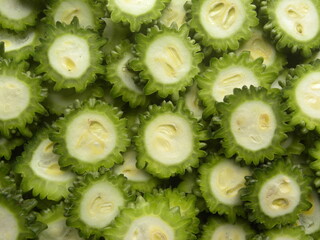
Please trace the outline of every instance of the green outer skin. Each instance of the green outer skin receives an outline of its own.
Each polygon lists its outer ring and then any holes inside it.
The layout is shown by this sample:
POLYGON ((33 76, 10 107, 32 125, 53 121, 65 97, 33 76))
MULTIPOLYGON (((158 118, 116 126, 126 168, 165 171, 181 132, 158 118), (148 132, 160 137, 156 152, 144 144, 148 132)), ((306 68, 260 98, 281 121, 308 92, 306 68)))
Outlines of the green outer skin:
POLYGON ((5 157, 3 158, 9 161, 12 155, 12 151, 17 147, 22 145, 25 141, 24 139, 19 137, 15 137, 8 139, 1 136, 0 137, 0 158, 5 157))
POLYGON ((0 192, 5 191, 16 190, 16 183, 13 175, 11 171, 12 166, 9 164, 3 161, 0 161, 0 192))
POLYGON ((199 92, 199 96, 204 104, 205 108, 203 114, 207 118, 213 114, 217 114, 216 104, 217 102, 212 95, 212 89, 215 82, 220 72, 231 67, 236 67, 238 66, 243 67, 251 71, 254 75, 259 83, 261 87, 269 88, 274 79, 273 73, 269 72, 265 72, 265 67, 262 63, 262 59, 251 60, 249 52, 244 52, 237 56, 235 53, 224 54, 223 57, 217 58, 212 58, 209 66, 202 74, 197 76, 196 79, 200 89, 199 92))
POLYGON ((251 28, 256 26, 259 22, 255 9, 255 5, 252 4, 252 0, 241 0, 246 14, 242 27, 240 27, 238 31, 231 36, 224 38, 214 38, 207 33, 205 29, 202 25, 200 21, 200 9, 203 3, 208 0, 201 0, 197 1, 192 1, 192 9, 191 11, 192 17, 189 23, 190 25, 196 32, 195 37, 196 40, 200 40, 204 46, 211 46, 214 50, 218 52, 230 50, 235 50, 239 48, 239 43, 240 41, 249 39, 251 35, 251 28))
MULTIPOLYGON (((128 40, 125 40, 115 47, 107 60, 106 71, 106 80, 112 84, 112 88, 110 92, 114 98, 122 96, 121 97, 124 102, 128 102, 130 107, 134 108, 138 106, 146 106, 149 104, 149 100, 147 96, 143 92, 142 87, 140 94, 128 88, 117 73, 117 69, 120 61, 128 54, 132 54, 132 46, 128 40)), ((132 79, 138 76, 133 73, 132 79)))
POLYGON ((305 77, 309 74, 315 72, 320 72, 320 60, 316 60, 312 65, 310 64, 298 65, 295 69, 291 69, 287 77, 287 85, 284 91, 284 95, 287 99, 287 102, 292 113, 292 117, 290 123, 290 124, 294 126, 299 125, 303 126, 309 130, 315 130, 320 134, 320 118, 318 119, 313 118, 304 113, 302 109, 298 105, 296 98, 295 90, 298 84, 302 82, 305 77))
POLYGON ((104 235, 107 239, 112 240, 123 240, 133 221, 141 217, 147 216, 151 216, 158 217, 169 225, 174 231, 174 240, 193 240, 197 238, 189 230, 191 219, 182 218, 178 207, 174 208, 170 208, 168 201, 162 197, 146 194, 145 199, 139 195, 133 207, 124 208, 120 213, 120 214, 115 220, 111 227, 106 229, 104 235))
POLYGON ((242 203, 239 205, 229 205, 225 204, 217 199, 214 194, 211 190, 210 184, 210 180, 211 174, 215 167, 227 159, 221 156, 215 155, 209 155, 208 158, 209 162, 202 164, 199 169, 200 177, 199 182, 200 188, 203 198, 204 198, 209 209, 213 213, 217 213, 221 215, 225 214, 230 222, 234 223, 236 220, 236 216, 240 216, 245 217, 245 212, 242 203))
POLYGON ((102 182, 107 182, 111 184, 116 188, 122 193, 125 205, 129 202, 133 200, 133 196, 131 192, 130 187, 127 183, 126 179, 122 176, 115 176, 109 171, 105 169, 101 169, 99 172, 87 173, 76 180, 73 187, 69 188, 70 193, 68 197, 65 202, 65 215, 67 218, 67 225, 76 228, 80 230, 80 235, 86 239, 95 240, 102 236, 105 229, 105 227, 100 229, 89 226, 80 219, 80 207, 82 198, 86 192, 92 186, 97 183, 102 182))
POLYGON ((157 21, 161 24, 165 25, 165 26, 169 27, 174 24, 179 28, 187 21, 187 11, 189 7, 190 4, 191 6, 191 0, 171 0, 171 1, 167 6, 162 13, 162 15, 157 21), (183 18, 182 23, 178 23, 171 18, 173 15, 176 16, 183 16, 183 18), (179 7, 181 6, 180 3, 183 2, 184 2, 183 9, 181 13, 177 12, 181 9, 174 8, 177 6, 179 7), (172 23, 168 23, 169 20, 172 23), (168 19, 165 18, 167 17, 168 19), (178 1, 178 5, 177 3, 178 1))
POLYGON ((70 167, 72 171, 81 174, 89 171, 97 171, 101 167, 110 168, 116 163, 121 163, 123 160, 120 152, 124 152, 130 143, 126 127, 126 119, 121 118, 122 112, 118 110, 118 108, 113 107, 104 102, 94 99, 90 99, 82 104, 78 100, 75 104, 74 108, 68 110, 66 115, 62 118, 55 122, 53 127, 57 130, 51 133, 49 137, 54 143, 58 143, 54 147, 54 152, 60 155, 59 164, 62 167, 70 167), (78 116, 79 116, 83 113, 88 113, 86 112, 91 112, 99 114, 104 116, 110 120, 114 125, 116 131, 117 137, 117 143, 114 148, 112 152, 103 159, 93 163, 90 163, 79 160, 69 154, 66 144, 66 133, 68 126, 68 124, 78 116))
MULTIPOLYGON (((312 54, 312 50, 319 47, 320 43, 320 28, 314 38, 310 40, 306 41, 300 41, 295 39, 291 36, 283 29, 280 26, 276 19, 276 15, 275 10, 277 6, 282 0, 269 0, 267 1, 265 0, 261 2, 260 14, 261 12, 262 18, 267 18, 267 22, 263 27, 265 31, 269 32, 274 43, 276 43, 276 48, 279 50, 286 48, 290 49, 292 53, 301 53, 305 57, 310 57, 312 54)), ((320 3, 317 1, 311 0, 314 5, 318 13, 319 18, 320 20, 320 3)))
POLYGON ((151 22, 156 19, 160 17, 161 15, 162 10, 166 7, 166 4, 168 4, 170 0, 157 0, 152 8, 147 12, 143 14, 135 16, 128 13, 124 12, 119 8, 115 2, 115 0, 109 0, 107 4, 107 8, 111 13, 111 20, 117 23, 121 22, 130 24, 130 29, 132 32, 136 32, 140 30, 142 24, 150 23, 151 22))
POLYGON ((190 171, 192 167, 195 168, 199 166, 199 158, 206 156, 206 152, 201 149, 207 145, 202 141, 207 139, 207 134, 206 130, 204 130, 202 125, 198 123, 196 119, 192 117, 190 112, 183 108, 182 102, 178 102, 177 106, 175 106, 170 102, 164 102, 160 106, 154 105, 150 105, 147 112, 140 116, 140 120, 141 124, 138 130, 138 135, 134 138, 137 150, 137 168, 144 169, 151 174, 159 178, 168 178, 175 175, 180 174, 184 174, 186 170, 190 171), (162 115, 169 113, 175 116, 181 117, 189 123, 191 128, 193 132, 193 150, 189 156, 182 162, 177 164, 168 166, 153 159, 148 153, 144 144, 144 137, 147 126, 156 118, 162 115))
POLYGON ((139 75, 143 79, 148 81, 144 88, 145 95, 149 95, 156 92, 162 99, 172 94, 176 94, 179 92, 184 92, 186 89, 186 87, 192 85, 193 79, 199 72, 200 70, 198 66, 201 62, 203 58, 203 54, 200 52, 201 50, 200 46, 195 41, 188 37, 189 29, 187 25, 185 24, 178 30, 174 28, 168 28, 164 26, 160 27, 156 25, 148 30, 148 35, 138 34, 136 37, 136 43, 137 41, 136 50, 137 58, 131 61, 130 65, 134 71, 141 71, 139 75), (166 36, 171 36, 176 38, 183 42, 186 49, 188 49, 191 54, 192 58, 191 68, 188 73, 182 77, 179 81, 171 84, 165 84, 157 81, 150 71, 145 62, 146 54, 150 45, 155 41, 160 38, 166 36))
POLYGON ((251 222, 255 222, 263 224, 267 229, 270 229, 277 225, 283 225, 297 222, 298 214, 304 211, 309 209, 311 205, 307 198, 311 191, 310 183, 309 178, 304 177, 302 169, 298 166, 293 164, 289 161, 284 159, 277 159, 276 161, 270 162, 266 164, 261 167, 254 170, 252 175, 246 179, 246 187, 241 190, 241 199, 246 202, 244 203, 246 208, 249 212, 248 214, 248 218, 251 222), (300 197, 300 201, 292 212, 281 216, 274 217, 270 217, 264 213, 260 207, 258 198, 259 192, 265 183, 267 181, 278 174, 282 174, 287 176, 294 180, 298 184, 300 188, 301 193, 300 197))
POLYGON ((252 239, 257 240, 276 240, 282 237, 291 237, 295 240, 312 240, 314 239, 310 236, 306 235, 301 227, 286 226, 286 227, 275 228, 266 232, 262 234, 257 235, 252 239))
MULTIPOLYGON (((199 239, 202 240, 206 240, 213 239, 212 237, 216 229, 221 226, 225 224, 230 224, 229 222, 224 219, 225 218, 215 216, 211 216, 208 221, 204 226, 203 228, 202 235, 199 239)), ((234 224, 233 222, 233 225, 241 227, 245 232, 246 234, 246 239, 251 239, 251 238, 255 233, 255 231, 253 229, 245 220, 238 218, 234 224)))
POLYGON ((267 93, 267 90, 263 88, 256 88, 250 85, 250 88, 244 87, 241 89, 235 89, 234 94, 226 97, 224 102, 217 103, 217 108, 221 115, 220 127, 216 132, 214 138, 222 138, 222 145, 225 150, 225 154, 227 158, 230 158, 237 153, 236 161, 242 160, 247 164, 252 164, 257 165, 267 159, 269 160, 273 160, 275 155, 284 153, 284 148, 280 145, 287 137, 285 133, 291 130, 291 127, 286 124, 289 119, 289 115, 286 114, 286 106, 281 101, 281 96, 276 92, 267 93), (277 124, 272 141, 268 147, 255 151, 248 150, 237 143, 231 131, 230 120, 232 114, 235 109, 242 104, 249 101, 255 101, 258 100, 267 104, 272 108, 277 124))
POLYGON ((40 84, 41 81, 40 78, 32 77, 26 72, 28 68, 28 64, 25 62, 16 63, 5 60, 0 60, 0 75, 5 75, 14 77, 18 79, 22 82, 29 88, 30 92, 30 99, 29 104, 25 110, 16 118, 7 120, 0 120, 0 134, 6 137, 10 137, 11 132, 18 128, 20 133, 28 137, 32 137, 32 133, 26 126, 26 124, 31 124, 34 120, 36 116, 36 113, 43 114, 47 113, 44 107, 39 103, 44 99, 46 95, 40 84))
POLYGON ((80 92, 86 89, 87 85, 95 81, 97 74, 104 74, 104 69, 102 65, 101 66, 103 54, 99 49, 102 47, 105 42, 104 39, 100 38, 97 34, 89 29, 83 29, 79 27, 78 19, 74 18, 70 25, 63 24, 58 22, 55 27, 48 24, 46 30, 43 34, 41 39, 40 37, 41 45, 35 49, 39 53, 34 56, 36 61, 40 62, 40 64, 35 71, 39 74, 43 73, 45 79, 54 81, 55 83, 54 90, 60 90, 64 88, 75 88, 75 92, 80 92), (63 76, 58 72, 51 67, 49 63, 48 54, 49 49, 56 39, 67 34, 71 34, 81 38, 85 40, 88 44, 90 55, 90 64, 87 70, 80 77, 76 78, 67 78, 63 76))
MULTIPOLYGON (((93 26, 82 26, 80 21, 79 20, 79 25, 83 28, 90 28, 96 30, 102 29, 101 28, 102 24, 101 23, 101 19, 105 14, 104 9, 101 2, 97 1, 87 0, 76 0, 79 2, 85 3, 91 10, 91 12, 94 24, 93 26)), ((44 20, 44 22, 48 23, 50 25, 55 25, 56 23, 54 20, 54 16, 58 8, 59 6, 60 8, 61 3, 66 2, 65 0, 51 0, 44 12, 46 16, 44 20)))
POLYGON ((42 199, 46 198, 50 200, 58 201, 62 199, 62 198, 66 198, 69 193, 68 190, 75 178, 64 182, 60 182, 52 181, 44 179, 40 176, 36 175, 30 165, 31 161, 33 157, 33 154, 43 140, 48 139, 50 129, 42 129, 37 131, 37 133, 29 143, 25 146, 24 151, 21 156, 17 158, 15 165, 15 172, 22 175, 21 188, 24 192, 32 190, 33 196, 38 196, 42 199))
POLYGON ((309 149, 309 152, 308 150, 309 155, 316 159, 317 160, 313 161, 310 165, 310 169, 311 168, 316 171, 320 171, 320 141, 316 141, 314 144, 314 147, 309 149))
MULTIPOLYGON (((36 4, 29 2, 27 3, 31 5, 34 8, 30 15, 22 19, 18 20, 8 18, 0 13, 0 26, 5 29, 10 29, 16 31, 23 31, 27 29, 28 27, 36 25, 38 20, 38 15, 40 10, 38 6, 36 6, 36 4)), ((23 1, 23 4, 26 4, 26 1, 23 1)))

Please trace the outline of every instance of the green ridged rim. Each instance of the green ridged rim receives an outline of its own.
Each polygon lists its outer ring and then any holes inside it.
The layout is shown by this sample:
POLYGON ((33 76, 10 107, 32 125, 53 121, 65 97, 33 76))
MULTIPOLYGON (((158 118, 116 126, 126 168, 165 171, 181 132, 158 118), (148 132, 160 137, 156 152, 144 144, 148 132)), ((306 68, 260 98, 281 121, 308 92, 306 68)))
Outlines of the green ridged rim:
POLYGON ((252 0, 240 0, 244 8, 244 12, 246 13, 244 21, 242 27, 239 28, 237 32, 230 36, 226 38, 215 38, 211 36, 207 33, 205 29, 202 25, 200 21, 200 10, 202 6, 207 0, 201 0, 192 2, 192 7, 191 12, 192 18, 189 23, 191 28, 195 29, 196 34, 194 39, 200 40, 204 46, 211 46, 214 50, 219 52, 224 51, 231 50, 235 50, 239 48, 239 41, 249 39, 251 35, 251 28, 256 26, 259 22, 255 9, 255 5, 252 4, 252 0))
MULTIPOLYGON (((261 6, 260 10, 262 17, 266 19, 267 23, 263 26, 264 30, 270 33, 271 37, 276 44, 276 49, 281 50, 285 48, 289 48, 293 54, 299 52, 305 57, 310 57, 313 49, 318 48, 320 44, 320 28, 314 38, 310 40, 306 41, 301 41, 294 39, 291 35, 287 34, 285 30, 281 28, 276 17, 276 13, 275 9, 276 9, 281 0, 271 0, 265 1, 265 0, 261 2, 261 6)), ((319 21, 320 25, 320 5, 318 1, 310 0, 314 5, 318 13, 319 21)))
POLYGON ((123 159, 120 152, 124 152, 130 143, 126 127, 126 119, 121 118, 122 112, 115 107, 113 107, 104 102, 94 99, 90 99, 82 104, 78 100, 74 105, 74 107, 67 110, 67 115, 55 122, 53 127, 56 131, 52 132, 49 136, 52 141, 57 144, 54 147, 54 152, 60 155, 59 163, 61 167, 70 167, 72 171, 80 174, 92 171, 98 171, 99 167, 111 168, 116 163, 121 163, 123 159), (80 160, 72 156, 69 152, 66 145, 66 134, 69 122, 85 113, 93 113, 101 115, 110 120, 113 124, 117 135, 115 147, 112 152, 102 159, 92 163, 88 163, 80 160))
POLYGON ((15 190, 16 188, 16 184, 12 171, 12 165, 3 161, 0 161, 0 192, 5 191, 15 190))
POLYGON ((156 19, 160 17, 162 11, 166 6, 168 4, 170 0, 159 0, 155 1, 154 6, 150 10, 143 14, 139 15, 132 15, 121 10, 117 5, 115 0, 109 0, 107 4, 107 8, 111 13, 111 20, 117 23, 120 22, 126 23, 130 25, 130 29, 132 32, 136 32, 140 30, 142 24, 150 23, 151 22, 156 19))
POLYGON ((89 29, 83 29, 79 27, 78 19, 74 18, 70 25, 64 24, 58 22, 55 26, 49 25, 46 26, 46 30, 42 33, 42 37, 40 39, 41 43, 39 47, 35 49, 39 53, 35 55, 35 60, 41 63, 40 64, 35 71, 39 74, 44 74, 44 78, 55 82, 54 90, 60 90, 64 88, 75 88, 76 92, 80 92, 85 90, 88 84, 92 83, 96 80, 97 74, 104 74, 104 69, 102 65, 102 59, 103 55, 100 49, 105 43, 104 39, 100 38, 97 34, 89 29), (48 52, 51 46, 57 38, 70 34, 81 38, 87 42, 90 54, 90 63, 87 70, 78 78, 71 78, 65 77, 58 72, 50 66, 48 56, 48 52))
POLYGON ((293 237, 292 238, 292 239, 301 240, 312 240, 314 239, 310 236, 305 234, 302 228, 301 227, 285 226, 287 227, 283 227, 275 228, 266 232, 263 234, 261 235, 263 236, 261 240, 276 240, 282 237, 283 238, 293 237))
POLYGON ((266 89, 261 87, 257 88, 250 86, 250 88, 244 87, 241 89, 235 89, 234 94, 226 97, 224 102, 217 103, 217 108, 221 115, 220 128, 214 133, 214 138, 218 139, 222 138, 222 145, 224 148, 226 157, 230 158, 236 154, 236 161, 240 161, 242 160, 247 164, 252 164, 257 165, 267 159, 273 160, 276 155, 284 153, 284 148, 280 145, 287 137, 285 133, 291 130, 291 127, 286 124, 290 117, 285 112, 287 107, 282 103, 280 95, 276 92, 272 92, 268 93, 266 89), (231 130, 230 121, 232 114, 236 108, 243 104, 243 103, 256 100, 261 101, 270 106, 274 114, 277 124, 272 140, 269 146, 256 151, 252 151, 243 147, 237 143, 231 130))
POLYGON ((145 94, 149 95, 156 92, 160 97, 164 98, 169 95, 176 94, 179 92, 184 92, 188 86, 192 85, 193 79, 200 71, 198 66, 201 62, 203 58, 200 47, 195 41, 188 37, 189 29, 187 25, 185 24, 178 30, 173 27, 172 28, 168 28, 164 26, 160 27, 156 25, 148 30, 148 35, 138 34, 136 37, 136 43, 137 41, 136 50, 137 58, 131 61, 130 65, 134 71, 140 71, 139 75, 142 79, 147 80, 144 90, 145 94), (188 73, 187 73, 176 82, 171 84, 162 83, 157 80, 157 76, 153 75, 150 70, 145 63, 146 59, 146 55, 149 47, 153 42, 166 36, 170 36, 178 39, 190 53, 192 57, 191 67, 188 73))
POLYGON ((145 170, 155 176, 161 178, 168 178, 171 176, 185 173, 185 171, 199 166, 199 158, 204 157, 207 153, 201 149, 206 145, 203 140, 207 139, 207 132, 203 129, 202 125, 198 123, 196 119, 192 117, 189 111, 183 108, 182 102, 180 102, 175 106, 170 102, 163 102, 160 106, 154 105, 150 105, 147 112, 140 116, 140 125, 137 136, 135 138, 135 142, 138 154, 137 159, 137 167, 145 170), (155 119, 164 114, 171 114, 174 116, 179 117, 183 119, 188 122, 193 132, 193 149, 190 154, 183 162, 173 165, 168 166, 165 164, 161 163, 154 159, 150 156, 146 149, 144 137, 145 139, 146 129, 151 122, 155 119))
POLYGON ((274 79, 273 73, 265 72, 265 68, 262 63, 262 59, 251 60, 249 52, 244 52, 238 55, 234 53, 224 54, 223 57, 217 58, 212 58, 209 67, 202 74, 197 76, 196 80, 200 88, 199 92, 199 96, 204 104, 205 108, 203 114, 206 118, 214 114, 217 114, 216 104, 217 102, 212 95, 212 89, 215 82, 220 73, 225 70, 234 67, 242 67, 252 72, 255 77, 260 84, 258 85, 269 89, 271 84, 274 79))
POLYGON ((28 137, 32 136, 32 132, 26 127, 27 124, 31 124, 34 120, 37 114, 45 114, 47 113, 44 107, 39 103, 44 99, 46 94, 40 83, 41 82, 40 78, 32 77, 30 75, 27 71, 29 65, 25 62, 16 63, 9 61, 0 59, 0 75, 4 75, 13 77, 17 79, 27 86, 30 92, 30 98, 29 103, 26 109, 17 117, 12 119, 6 120, 0 120, 0 133, 5 137, 10 137, 12 131, 18 129, 20 133, 28 137))
POLYGON ((304 176, 303 172, 298 165, 292 164, 289 160, 285 159, 278 159, 278 160, 264 165, 261 167, 254 170, 252 175, 246 179, 246 187, 241 190, 241 198, 244 202, 246 208, 249 212, 248 214, 248 218, 251 222, 255 222, 263 224, 266 228, 270 229, 277 225, 283 225, 293 223, 295 223, 298 218, 298 214, 303 211, 309 209, 311 204, 308 202, 307 198, 311 190, 309 179, 304 176), (281 216, 274 217, 270 217, 265 214, 260 207, 259 202, 259 193, 265 182, 278 174, 282 174, 287 176, 296 182, 300 188, 300 201, 292 212, 281 216))
POLYGON ((36 174, 30 165, 33 158, 34 153, 42 142, 47 139, 50 131, 50 129, 42 129, 37 131, 37 133, 29 143, 25 146, 24 151, 21 156, 17 158, 14 171, 22 175, 21 188, 24 192, 32 190, 33 196, 38 196, 42 199, 46 198, 50 200, 58 201, 65 197, 69 194, 68 189, 72 184, 75 179, 75 176, 65 181, 52 181, 41 177, 36 174))
POLYGON ((12 155, 12 151, 17 147, 22 145, 25 141, 24 139, 19 137, 5 138, 1 136, 0 137, 0 158, 5 157, 3 158, 9 161, 12 155))

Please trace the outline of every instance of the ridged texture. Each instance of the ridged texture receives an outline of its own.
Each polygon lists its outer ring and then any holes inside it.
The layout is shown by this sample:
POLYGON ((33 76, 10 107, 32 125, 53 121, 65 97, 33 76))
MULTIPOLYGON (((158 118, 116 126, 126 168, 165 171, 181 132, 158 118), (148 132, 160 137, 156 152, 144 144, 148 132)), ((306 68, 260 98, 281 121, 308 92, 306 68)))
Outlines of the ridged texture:
POLYGON ((10 160, 13 150, 17 147, 23 144, 25 141, 23 138, 14 136, 11 138, 7 138, 0 136, 0 158, 2 158, 2 157, 7 160, 10 160))
POLYGON ((301 227, 286 226, 284 227, 275 228, 264 233, 257 235, 252 239, 255 240, 268 240, 287 239, 308 240, 312 240, 315 239, 308 235, 306 235, 301 227))

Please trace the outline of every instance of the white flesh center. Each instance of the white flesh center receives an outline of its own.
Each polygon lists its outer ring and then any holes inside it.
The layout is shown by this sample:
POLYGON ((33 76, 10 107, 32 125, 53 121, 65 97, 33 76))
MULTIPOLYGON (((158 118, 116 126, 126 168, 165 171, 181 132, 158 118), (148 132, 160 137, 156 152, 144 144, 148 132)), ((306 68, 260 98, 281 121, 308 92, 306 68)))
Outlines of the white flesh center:
POLYGON ((179 29, 186 21, 185 16, 186 18, 186 11, 184 8, 184 4, 189 0, 172 0, 163 12, 161 18, 160 17, 160 22, 166 26, 169 27, 173 24, 171 23, 176 23, 179 29))
POLYGON ((132 222, 130 227, 124 238, 124 240, 173 240, 175 239, 175 235, 174 231, 171 226, 170 226, 164 221, 160 218, 155 216, 144 216, 137 219, 132 222))
POLYGON ((289 35, 295 39, 299 41, 309 41, 317 35, 319 31, 319 16, 316 8, 314 4, 311 0, 281 0, 277 6, 275 11, 277 21, 281 28, 289 35))
POLYGON ((102 181, 92 185, 83 195, 81 200, 80 211, 80 219, 86 224, 94 228, 100 229, 105 227, 110 224, 119 213, 119 208, 124 206, 124 199, 122 193, 114 186, 110 183, 106 181, 102 181))
POLYGON ((163 84, 172 84, 180 81, 190 71, 192 64, 192 56, 189 50, 185 45, 183 41, 179 37, 173 36, 162 36, 153 41, 148 48, 146 54, 145 63, 150 72, 155 80, 163 84))
POLYGON ((118 64, 117 70, 117 74, 127 88, 134 92, 138 94, 143 94, 143 91, 139 88, 138 88, 133 79, 134 74, 130 72, 127 67, 128 61, 133 58, 133 54, 129 53, 122 58, 118 64))
POLYGON ((153 9, 154 5, 156 4, 156 0, 114 0, 114 1, 117 6, 119 10, 125 13, 136 16, 142 15, 148 12, 153 9))
POLYGON ((17 118, 22 112, 26 110, 29 104, 30 100, 30 91, 28 86, 23 82, 17 79, 16 77, 0 75, 0 120, 7 120, 17 118))
POLYGON ((304 77, 298 84, 295 90, 295 95, 296 101, 298 105, 302 112, 304 112, 307 116, 311 118, 320 119, 320 72, 313 72, 304 77))
POLYGON ((214 166, 211 172, 210 177, 210 187, 214 197, 224 204, 229 205, 237 205, 241 204, 240 196, 238 191, 245 186, 245 176, 251 175, 249 169, 246 167, 241 167, 237 164, 230 160, 227 159, 214 166))
POLYGON ((0 32, 0 41, 4 42, 5 52, 8 52, 20 49, 24 47, 32 44, 35 39, 36 34, 35 33, 33 30, 26 35, 21 37, 15 34, 9 34, 5 32, 0 32))
POLYGON ((6 17, 13 20, 20 20, 24 18, 29 16, 33 11, 30 4, 21 0, 0 0, 0 13, 6 17))
POLYGON ((247 239, 246 234, 242 227, 235 225, 229 224, 225 224, 218 227, 214 231, 213 236, 212 234, 211 240, 245 240, 247 239))
POLYGON ((19 234, 19 227, 16 218, 7 208, 3 207, 0 204, 0 240, 16 240, 19 234))
POLYGON ((138 169, 136 166, 136 161, 137 163, 136 156, 136 152, 132 150, 129 150, 123 154, 124 162, 123 164, 115 167, 114 170, 117 175, 123 174, 129 181, 138 182, 147 182, 151 177, 148 173, 143 170, 138 169))
POLYGON ((49 62, 53 69, 63 76, 67 78, 77 78, 82 76, 87 70, 90 66, 90 50, 88 44, 86 40, 78 36, 70 34, 68 34, 56 38, 50 47, 48 53, 49 62))
POLYGON ((261 101, 250 101, 243 103, 234 110, 231 117, 231 130, 234 137, 237 143, 244 148, 248 149, 251 151, 257 151, 267 147, 271 144, 277 125, 276 118, 271 107, 267 104, 261 101))
POLYGON ((199 120, 202 117, 203 109, 200 107, 198 93, 198 89, 196 84, 195 84, 189 88, 185 94, 186 107, 192 112, 194 117, 199 120))
POLYGON ((144 143, 147 152, 154 160, 159 162, 165 165, 173 165, 178 164, 184 161, 191 153, 193 149, 193 130, 188 121, 183 118, 179 116, 167 113, 169 114, 163 114, 157 117, 151 121, 148 125, 145 130, 144 143))
POLYGON ((200 22, 205 30, 211 37, 215 38, 222 39, 230 37, 242 28, 245 20, 246 13, 241 0, 206 0, 202 5, 200 11, 200 22))
POLYGON ((272 238, 272 240, 298 240, 300 239, 290 236, 279 236, 272 238))
POLYGON ((256 87, 260 86, 260 84, 256 77, 252 71, 244 67, 240 66, 230 66, 219 73, 213 84, 212 91, 212 95, 215 100, 219 102, 222 102, 225 96, 228 95, 233 94, 234 87, 235 88, 241 88, 244 86, 248 86, 252 85, 256 87))
POLYGON ((34 152, 32 158, 30 166, 34 173, 40 177, 47 180, 57 182, 63 182, 72 181, 75 175, 69 171, 62 171, 58 163, 58 160, 60 156, 53 153, 53 143, 48 139, 44 139, 38 146, 34 152))
POLYGON ((282 216, 291 213, 296 207, 300 201, 300 197, 301 193, 300 188, 296 181, 291 178, 287 176, 282 174, 278 174, 265 182, 258 195, 260 208, 265 214, 272 218, 282 216))
POLYGON ((76 229, 67 226, 66 223, 66 219, 62 218, 55 221, 48 223, 48 228, 39 234, 39 240, 83 240, 83 238, 80 238, 78 233, 76 229))
POLYGON ((93 112, 91 113, 82 113, 80 114, 70 122, 66 132, 66 145, 69 153, 74 157, 80 160, 85 162, 92 163, 96 162, 105 158, 113 151, 116 145, 117 139, 117 135, 116 130, 111 120, 106 116, 102 115, 98 113, 93 112))
POLYGON ((70 24, 74 17, 77 17, 79 21, 80 26, 85 28, 88 27, 93 27, 94 25, 94 17, 90 6, 82 0, 69 0, 62 2, 58 7, 55 12, 54 19, 55 22, 59 22, 57 21, 63 22, 67 24, 70 24))

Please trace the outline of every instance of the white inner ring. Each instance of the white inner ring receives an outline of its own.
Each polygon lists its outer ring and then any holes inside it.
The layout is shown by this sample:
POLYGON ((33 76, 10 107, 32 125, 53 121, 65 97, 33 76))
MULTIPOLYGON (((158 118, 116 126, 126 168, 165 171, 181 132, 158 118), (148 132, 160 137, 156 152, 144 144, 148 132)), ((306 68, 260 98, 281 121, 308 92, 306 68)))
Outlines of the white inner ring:
POLYGON ((211 240, 245 240, 247 239, 246 234, 246 233, 243 229, 243 228, 237 225, 227 224, 223 224, 215 229, 213 234, 211 238, 211 240))
POLYGON ((27 35, 21 37, 15 34, 9 34, 5 32, 0 32, 0 41, 3 41, 4 43, 5 48, 5 52, 8 52, 23 48, 24 47, 32 44, 34 40, 36 35, 34 31, 32 31, 27 34, 27 35))
POLYGON ((27 17, 34 11, 29 4, 21 0, 0 0, 0 13, 6 17, 13 20, 20 20, 26 17, 27 17))
POLYGON ((156 3, 156 0, 114 0, 115 4, 116 4, 120 11, 136 16, 138 16, 148 12, 148 11, 152 10, 152 9, 156 3))
POLYGON ((16 218, 12 213, 11 211, 4 207, 3 208, 0 204, 0 232, 1 234, 0 239, 3 240, 16 240, 20 232, 20 231, 16 218))

